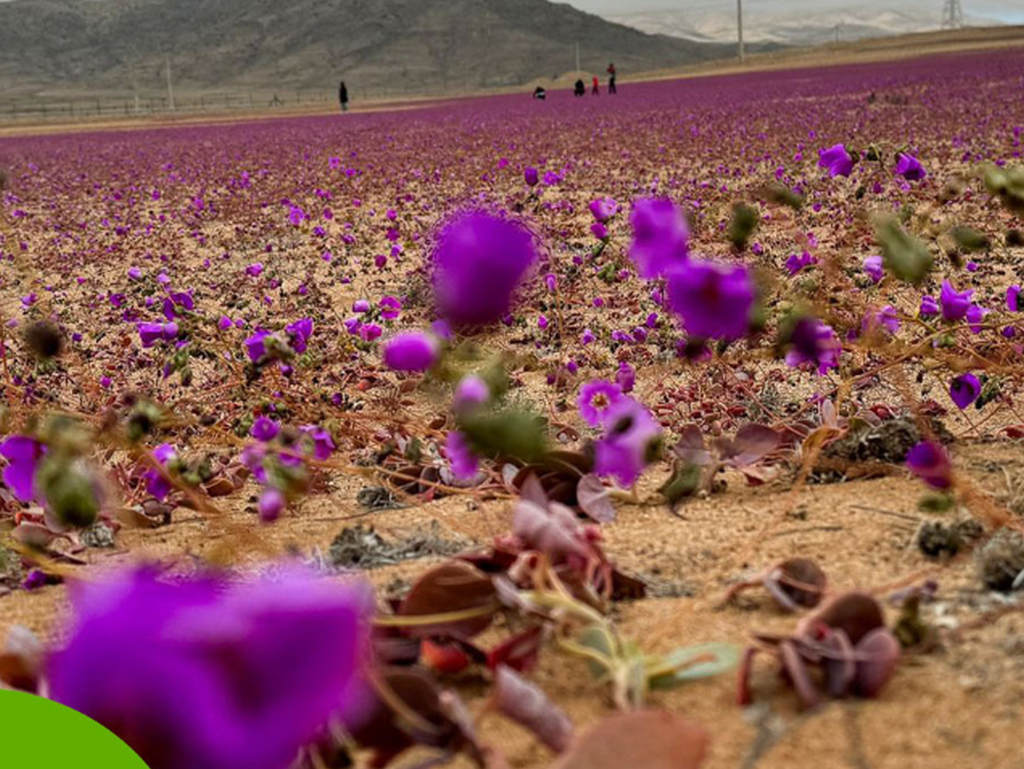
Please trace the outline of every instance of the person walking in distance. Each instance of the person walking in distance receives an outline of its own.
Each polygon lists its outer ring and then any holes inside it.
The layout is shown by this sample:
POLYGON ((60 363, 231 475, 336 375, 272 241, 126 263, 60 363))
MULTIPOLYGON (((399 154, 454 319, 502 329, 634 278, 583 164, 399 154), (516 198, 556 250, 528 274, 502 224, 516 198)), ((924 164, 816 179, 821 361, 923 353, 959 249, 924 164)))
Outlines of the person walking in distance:
POLYGON ((592 95, 599 95, 600 91, 599 90, 599 78, 594 75, 592 83, 592 95))
POLYGON ((609 76, 608 85, 608 92, 611 96, 617 93, 616 84, 616 71, 614 63, 610 63, 607 69, 607 72, 609 76))
POLYGON ((348 108, 349 97, 346 85, 344 81, 340 81, 338 96, 342 112, 346 112, 348 108))

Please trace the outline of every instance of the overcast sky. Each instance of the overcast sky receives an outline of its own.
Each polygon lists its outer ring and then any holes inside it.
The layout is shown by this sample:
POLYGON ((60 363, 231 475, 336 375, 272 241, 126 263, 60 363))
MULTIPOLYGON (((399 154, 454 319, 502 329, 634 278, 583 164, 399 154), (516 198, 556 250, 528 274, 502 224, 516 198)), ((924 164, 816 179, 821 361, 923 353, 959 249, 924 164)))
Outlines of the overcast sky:
MULTIPOLYGON (((596 13, 628 13, 646 10, 670 9, 674 10, 699 9, 703 11, 717 9, 726 10, 735 8, 735 0, 561 0, 582 9, 596 13)), ((897 0, 813 0, 744 0, 744 6, 753 11, 781 11, 808 6, 821 10, 830 6, 838 8, 867 7, 888 10, 898 10, 906 4, 897 0)), ((1024 0, 961 0, 966 16, 974 15, 1001 19, 1008 22, 1024 23, 1024 0)), ((933 0, 936 16, 940 15, 942 8, 942 0, 933 0)), ((922 5, 918 1, 915 6, 922 5)))

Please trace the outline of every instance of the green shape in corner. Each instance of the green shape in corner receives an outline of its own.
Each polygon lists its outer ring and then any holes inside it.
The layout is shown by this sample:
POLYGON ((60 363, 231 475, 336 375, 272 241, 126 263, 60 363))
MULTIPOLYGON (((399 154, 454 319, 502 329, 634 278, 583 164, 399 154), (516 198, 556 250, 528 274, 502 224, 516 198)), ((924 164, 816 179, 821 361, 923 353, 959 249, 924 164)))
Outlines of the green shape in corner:
POLYGON ((34 769, 147 769, 145 763, 122 741, 108 729, 84 715, 53 701, 22 692, 0 690, 0 766, 27 767, 34 769))

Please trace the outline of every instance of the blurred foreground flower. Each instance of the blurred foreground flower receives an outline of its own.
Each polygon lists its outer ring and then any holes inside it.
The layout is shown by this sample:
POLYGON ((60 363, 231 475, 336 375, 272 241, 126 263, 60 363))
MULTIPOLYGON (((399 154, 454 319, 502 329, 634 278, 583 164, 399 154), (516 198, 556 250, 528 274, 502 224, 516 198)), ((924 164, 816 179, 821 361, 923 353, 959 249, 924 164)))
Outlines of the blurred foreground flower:
POLYGON ((952 484, 952 467, 950 459, 946 451, 941 445, 928 441, 922 441, 914 446, 909 452, 906 459, 907 465, 911 472, 933 488, 941 490, 948 489, 952 484))
POLYGON ((595 445, 595 473, 602 476, 614 476, 622 487, 628 487, 634 484, 648 464, 656 459, 660 451, 661 427, 642 404, 627 396, 621 396, 605 409, 602 419, 606 434, 595 445))
POLYGON ((433 286, 439 313, 453 323, 461 325, 476 325, 494 322, 506 315, 511 310, 513 293, 537 258, 537 251, 531 234, 521 223, 482 211, 471 211, 456 216, 441 228, 433 255, 433 286))
POLYGON ((294 570, 277 579, 238 584, 216 576, 177 582, 162 581, 151 568, 115 574, 100 582, 80 585, 74 595, 76 615, 66 646, 48 660, 50 697, 99 721, 125 740, 154 769, 284 769, 333 716, 355 725, 368 697, 358 671, 367 618, 373 606, 371 592, 361 583, 338 584, 294 570))
POLYGON ((633 239, 629 254, 637 266, 639 276, 646 279, 654 279, 685 263, 689 255, 689 229, 682 210, 669 199, 642 199, 635 201, 630 219, 633 231, 633 239))
POLYGON ((731 266, 708 261, 690 261, 669 276, 667 291, 670 306, 681 318, 688 334, 697 338, 735 340, 747 335, 755 296, 754 286, 747 269, 741 265, 731 266))

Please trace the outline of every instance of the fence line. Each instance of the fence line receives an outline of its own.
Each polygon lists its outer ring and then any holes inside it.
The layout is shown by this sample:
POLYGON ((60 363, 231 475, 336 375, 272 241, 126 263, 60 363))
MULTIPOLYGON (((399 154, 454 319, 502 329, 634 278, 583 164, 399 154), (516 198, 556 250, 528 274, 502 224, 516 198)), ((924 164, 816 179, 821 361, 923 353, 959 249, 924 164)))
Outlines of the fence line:
MULTIPOLYGON (((0 123, 39 121, 56 121, 106 117, 115 118, 139 116, 207 113, 317 107, 326 109, 337 104, 337 96, 332 92, 310 91, 281 91, 275 92, 228 92, 191 95, 175 93, 173 111, 169 108, 167 96, 136 96, 56 99, 50 98, 0 99, 0 123)), ((358 101, 408 97, 410 93, 359 90, 354 93, 349 93, 358 101)))

